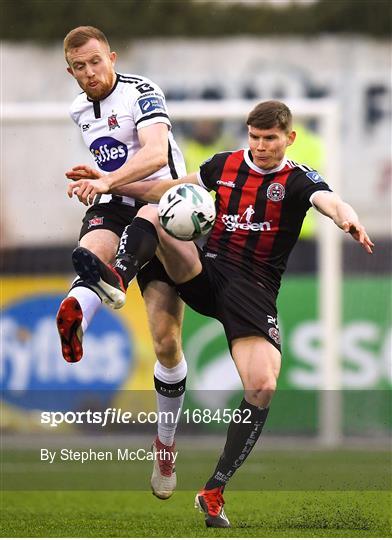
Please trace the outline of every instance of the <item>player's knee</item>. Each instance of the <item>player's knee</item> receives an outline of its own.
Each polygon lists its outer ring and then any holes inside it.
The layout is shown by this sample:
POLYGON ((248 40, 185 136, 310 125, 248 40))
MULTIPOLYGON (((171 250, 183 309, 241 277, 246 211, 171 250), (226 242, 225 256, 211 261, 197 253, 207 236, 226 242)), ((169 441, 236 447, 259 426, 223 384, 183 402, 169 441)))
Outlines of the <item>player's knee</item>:
POLYGON ((248 388, 253 390, 256 392, 265 392, 274 393, 276 389, 277 383, 276 377, 272 373, 270 374, 251 378, 247 386, 248 388))
POLYGON ((262 381, 260 385, 259 386, 259 391, 261 392, 268 393, 272 395, 274 394, 276 390, 277 384, 276 377, 272 376, 267 379, 262 381))
POLYGON ((276 390, 277 384, 276 378, 273 375, 261 377, 250 382, 247 388, 245 388, 245 394, 247 401, 258 407, 268 407, 271 401, 276 390))
POLYGON ((155 353, 158 359, 164 366, 169 368, 173 367, 178 364, 182 357, 182 352, 180 340, 179 341, 178 337, 172 334, 167 334, 160 336, 156 336, 154 339, 154 347, 155 353))
POLYGON ((139 209, 138 214, 137 212, 137 217, 145 219, 149 221, 154 225, 156 226, 158 224, 158 220, 157 209, 155 206, 145 205, 139 209))

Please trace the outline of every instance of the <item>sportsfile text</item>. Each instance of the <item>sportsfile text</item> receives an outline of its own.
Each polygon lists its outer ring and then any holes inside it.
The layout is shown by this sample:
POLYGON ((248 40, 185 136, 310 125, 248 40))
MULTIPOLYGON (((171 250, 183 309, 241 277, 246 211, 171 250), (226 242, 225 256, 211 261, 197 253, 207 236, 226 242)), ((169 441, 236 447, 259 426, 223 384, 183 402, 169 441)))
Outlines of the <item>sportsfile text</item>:
POLYGON ((162 421, 165 422, 177 422, 181 414, 180 408, 176 413, 160 411, 161 412, 151 411, 147 412, 141 411, 136 414, 130 411, 124 411, 120 408, 108 408, 102 411, 93 411, 89 409, 85 411, 43 411, 41 414, 41 424, 49 424, 50 427, 57 427, 62 424, 94 424, 98 425, 102 428, 110 424, 155 424, 162 421))
POLYGON ((85 411, 45 411, 41 412, 41 424, 45 424, 55 428, 62 424, 96 424, 103 428, 108 425, 115 424, 137 424, 178 423, 180 417, 185 423, 202 424, 208 424, 213 422, 227 424, 231 422, 246 424, 250 422, 251 411, 248 408, 243 410, 226 408, 213 410, 209 409, 189 409, 173 411, 140 411, 136 414, 131 411, 124 411, 120 408, 108 408, 103 411, 93 411, 89 409, 85 411))

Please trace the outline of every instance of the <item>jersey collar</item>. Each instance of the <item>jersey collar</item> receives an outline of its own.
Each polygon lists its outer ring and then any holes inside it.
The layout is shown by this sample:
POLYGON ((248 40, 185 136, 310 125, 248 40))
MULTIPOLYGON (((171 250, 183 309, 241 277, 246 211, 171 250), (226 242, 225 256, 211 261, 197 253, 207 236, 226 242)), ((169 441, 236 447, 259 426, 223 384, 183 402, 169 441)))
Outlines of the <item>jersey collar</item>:
POLYGON ((276 167, 272 169, 262 169, 255 165, 250 156, 251 156, 250 149, 248 148, 249 149, 244 149, 244 159, 246 163, 250 168, 259 173, 264 175, 278 172, 282 170, 285 166, 287 162, 287 160, 286 156, 285 156, 280 164, 276 167))

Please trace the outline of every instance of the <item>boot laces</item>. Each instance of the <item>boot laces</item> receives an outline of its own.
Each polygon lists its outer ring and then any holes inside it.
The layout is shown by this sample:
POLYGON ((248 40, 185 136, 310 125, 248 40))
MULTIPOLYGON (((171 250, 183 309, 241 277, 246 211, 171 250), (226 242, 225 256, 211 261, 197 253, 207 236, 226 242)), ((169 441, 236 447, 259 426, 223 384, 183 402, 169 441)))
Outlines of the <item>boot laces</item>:
POLYGON ((218 488, 213 490, 205 490, 203 494, 204 499, 206 502, 208 509, 208 513, 215 516, 219 515, 220 512, 224 504, 224 501, 221 488, 218 488))
POLYGON ((161 459, 162 453, 158 454, 157 458, 160 471, 163 476, 169 476, 173 473, 174 465, 173 460, 173 456, 175 445, 169 446, 164 445, 157 439, 155 443, 157 450, 163 452, 161 451, 165 450, 163 459, 162 457, 161 459))
POLYGON ((174 466, 171 458, 166 459, 162 459, 158 458, 158 460, 160 471, 163 476, 169 476, 172 474, 173 470, 173 466, 174 466))

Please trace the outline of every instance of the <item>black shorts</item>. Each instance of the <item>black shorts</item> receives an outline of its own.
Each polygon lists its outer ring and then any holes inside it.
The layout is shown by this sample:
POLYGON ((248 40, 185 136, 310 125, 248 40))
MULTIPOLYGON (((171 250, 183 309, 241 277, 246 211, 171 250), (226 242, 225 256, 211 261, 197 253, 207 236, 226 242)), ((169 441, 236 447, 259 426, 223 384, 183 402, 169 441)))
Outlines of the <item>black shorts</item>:
POLYGON ((130 224, 140 208, 145 204, 137 202, 135 206, 111 201, 107 203, 95 204, 88 209, 85 215, 79 237, 79 241, 88 233, 94 230, 109 230, 115 233, 120 238, 125 227, 130 224))
POLYGON ((154 256, 137 274, 137 280, 139 288, 142 294, 143 295, 146 288, 149 283, 153 281, 158 281, 166 283, 172 287, 176 290, 176 287, 174 283, 170 278, 167 273, 163 265, 158 257, 154 256))
MULTIPOLYGON (((95 204, 88 209, 85 215, 79 237, 79 240, 89 232, 93 230, 109 230, 113 232, 120 238, 126 226, 130 224, 138 211, 145 204, 137 202, 135 206, 111 201, 107 203, 95 204)), ((147 286, 151 281, 159 281, 167 283, 174 288, 174 284, 167 274, 162 264, 155 255, 152 260, 138 273, 137 278, 138 284, 142 294, 147 286)))
POLYGON ((233 340, 237 338, 255 336, 265 337, 270 343, 280 351, 280 336, 277 318, 276 295, 264 287, 257 279, 247 275, 232 267, 213 259, 201 257, 203 268, 201 273, 190 281, 176 286, 180 296, 192 309, 202 314, 219 320, 223 325, 230 348, 233 340))

